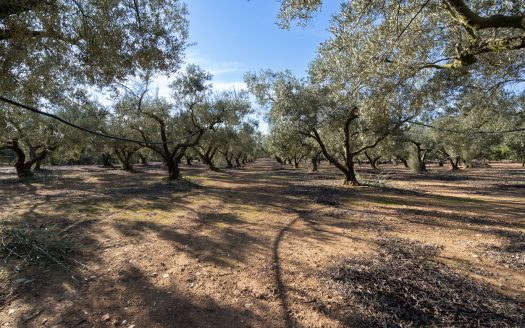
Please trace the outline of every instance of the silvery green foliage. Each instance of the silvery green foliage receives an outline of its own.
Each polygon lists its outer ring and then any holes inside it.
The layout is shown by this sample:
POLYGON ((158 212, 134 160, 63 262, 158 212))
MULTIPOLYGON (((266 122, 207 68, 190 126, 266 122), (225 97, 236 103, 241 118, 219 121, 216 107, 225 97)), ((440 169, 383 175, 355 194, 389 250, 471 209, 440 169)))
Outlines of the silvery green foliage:
POLYGON ((0 57, 3 63, 0 73, 4 90, 9 84, 24 85, 32 80, 41 79, 40 83, 44 86, 46 78, 57 84, 62 79, 74 79, 78 81, 102 85, 118 80, 122 80, 140 70, 152 70, 168 72, 175 72, 179 67, 187 36, 186 8, 179 0, 101 0, 76 1, 54 0, 44 1, 26 0, 14 1, 0 0, 0 57))
MULTIPOLYGON (((385 1, 379 0, 341 0, 341 10, 334 16, 331 31, 333 35, 333 46, 341 48, 350 45, 355 34, 364 31, 370 34, 380 33, 384 42, 376 44, 371 37, 371 44, 381 49, 375 53, 379 61, 388 61, 396 65, 403 65, 406 69, 427 67, 438 68, 459 68, 475 64, 478 60, 506 65, 519 62, 519 58, 523 58, 523 54, 517 54, 512 50, 525 48, 525 10, 519 1, 502 1, 498 2, 478 0, 474 1, 452 0, 385 1), (410 52, 418 55, 412 57, 410 52)), ((322 1, 316 0, 306 1, 282 0, 279 20, 280 26, 289 27, 294 21, 303 24, 313 17, 315 11, 322 10, 322 1)))

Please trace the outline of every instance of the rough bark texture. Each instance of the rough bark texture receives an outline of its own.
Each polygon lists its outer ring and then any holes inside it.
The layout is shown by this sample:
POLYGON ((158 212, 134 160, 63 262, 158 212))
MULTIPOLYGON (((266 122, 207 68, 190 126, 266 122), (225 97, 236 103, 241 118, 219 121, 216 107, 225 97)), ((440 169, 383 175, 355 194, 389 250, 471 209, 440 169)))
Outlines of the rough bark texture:
POLYGON ((343 141, 344 147, 344 157, 342 162, 330 153, 327 148, 317 130, 313 129, 303 134, 316 140, 320 148, 322 153, 327 160, 341 171, 345 175, 344 184, 347 185, 351 185, 355 186, 359 185, 355 172, 354 165, 354 160, 360 153, 373 148, 390 134, 394 130, 401 126, 405 121, 395 124, 392 128, 387 130, 372 142, 361 147, 353 151, 351 149, 351 139, 360 133, 350 133, 350 126, 353 121, 358 118, 358 108, 354 107, 351 111, 350 115, 347 118, 343 127, 344 131, 343 141))
POLYGON ((112 163, 111 162, 111 155, 107 153, 102 153, 101 156, 102 165, 105 167, 109 167, 112 168, 114 167, 112 163))
POLYGON ((17 139, 13 139, 5 145, 0 147, 0 150, 7 149, 11 150, 15 153, 16 157, 15 167, 18 177, 26 177, 34 175, 31 169, 34 164, 42 161, 47 155, 48 149, 41 146, 34 147, 30 145, 30 157, 27 161, 27 157, 19 143, 17 139))
POLYGON ((139 147, 129 148, 123 147, 125 148, 121 148, 115 147, 114 150, 115 154, 121 165, 121 169, 124 170, 128 171, 132 171, 133 169, 132 159, 134 154, 141 148, 139 147))
MULTIPOLYGON (((159 154, 163 159, 168 170, 168 181, 176 180, 180 178, 180 173, 179 164, 187 149, 188 148, 197 145, 205 132, 205 128, 199 127, 195 125, 196 130, 194 133, 190 133, 183 142, 174 143, 170 143, 168 139, 166 124, 163 119, 151 113, 144 113, 158 123, 161 139, 163 143, 161 146, 149 143, 147 144, 137 143, 147 147, 159 154)), ((141 134, 143 140, 147 142, 151 142, 144 131, 138 128, 133 128, 141 134)), ((214 124, 211 124, 208 128, 212 128, 214 124)))
POLYGON ((214 159, 215 155, 218 150, 219 146, 208 146, 207 148, 203 149, 198 149, 196 146, 195 150, 201 159, 203 163, 207 165, 210 170, 215 171, 219 171, 219 170, 214 164, 214 159))
POLYGON ((454 170, 459 170, 460 157, 457 157, 453 158, 449 158, 449 161, 451 165, 451 169, 454 170))
POLYGON ((365 155, 369 161, 370 164, 373 169, 378 169, 377 164, 381 156, 371 157, 365 150, 365 155))
POLYGON ((242 153, 238 153, 235 157, 235 162, 237 167, 240 167, 241 165, 240 161, 242 156, 242 153))
POLYGON ((485 17, 479 15, 471 9, 465 1, 461 0, 447 0, 443 2, 446 9, 454 20, 463 25, 463 26, 472 39, 468 45, 461 45, 461 51, 457 54, 452 62, 448 64, 442 65, 429 64, 424 66, 445 69, 450 68, 454 69, 471 65, 477 62, 477 55, 490 52, 500 52, 525 48, 525 33, 500 37, 492 37, 484 38, 479 36, 478 31, 491 28, 498 29, 518 29, 525 30, 525 15, 505 15, 497 14, 485 17))
POLYGON ((226 164, 227 164, 227 168, 233 168, 233 160, 234 156, 233 152, 225 151, 221 153, 223 154, 226 164))
POLYGON ((140 163, 143 165, 148 165, 147 158, 147 157, 139 153, 138 156, 140 160, 140 163))
POLYGON ((311 172, 318 172, 318 166, 320 162, 319 156, 320 158, 320 152, 316 154, 311 158, 311 172))

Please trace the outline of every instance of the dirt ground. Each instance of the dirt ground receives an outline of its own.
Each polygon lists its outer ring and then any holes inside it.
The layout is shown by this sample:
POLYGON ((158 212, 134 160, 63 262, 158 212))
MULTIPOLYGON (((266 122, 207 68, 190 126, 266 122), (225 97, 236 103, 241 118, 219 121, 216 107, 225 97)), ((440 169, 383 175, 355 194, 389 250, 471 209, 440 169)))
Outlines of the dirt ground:
MULTIPOLYGON (((344 188, 339 172, 323 162, 318 173, 309 173, 306 168, 295 169, 262 159, 241 168, 212 173, 199 164, 182 169, 187 182, 169 183, 164 180, 165 174, 158 165, 137 166, 134 173, 92 166, 49 167, 44 178, 18 183, 11 168, 0 168, 0 218, 8 227, 27 223, 34 227, 55 229, 75 238, 78 248, 63 261, 72 273, 58 265, 38 266, 23 265, 13 257, 0 260, 0 327, 318 327, 373 326, 380 322, 356 317, 390 310, 392 306, 375 306, 377 282, 364 273, 403 281, 384 270, 414 264, 398 254, 406 251, 384 245, 425 245, 433 247, 424 260, 448 275, 440 281, 468 281, 470 298, 484 300, 489 293, 504 308, 513 307, 525 313, 525 169, 516 164, 495 163, 488 167, 451 172, 447 167, 431 166, 428 174, 414 174, 401 166, 381 165, 377 172, 359 165, 360 179, 368 185, 344 188), (366 272, 375 263, 381 263, 373 273, 366 272)), ((520 315, 495 312, 493 326, 520 326, 520 315)), ((405 319, 404 325, 426 325, 405 319)), ((467 293, 455 288, 459 300, 467 293)), ((382 320, 389 320, 391 314, 385 312, 382 320)), ((391 327, 402 324, 386 321, 391 327)), ((383 292, 393 284, 380 287, 383 292)))

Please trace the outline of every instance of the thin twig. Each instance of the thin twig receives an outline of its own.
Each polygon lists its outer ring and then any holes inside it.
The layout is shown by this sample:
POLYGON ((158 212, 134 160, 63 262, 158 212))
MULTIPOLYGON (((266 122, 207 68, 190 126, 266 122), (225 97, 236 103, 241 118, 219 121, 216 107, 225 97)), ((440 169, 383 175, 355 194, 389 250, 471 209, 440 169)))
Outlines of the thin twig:
POLYGON ((62 262, 48 253, 48 252, 43 249, 36 244, 34 243, 32 243, 33 248, 34 248, 42 253, 59 265, 67 271, 72 274, 72 278, 76 281, 79 282, 75 276, 76 276, 76 273, 73 271, 62 262))

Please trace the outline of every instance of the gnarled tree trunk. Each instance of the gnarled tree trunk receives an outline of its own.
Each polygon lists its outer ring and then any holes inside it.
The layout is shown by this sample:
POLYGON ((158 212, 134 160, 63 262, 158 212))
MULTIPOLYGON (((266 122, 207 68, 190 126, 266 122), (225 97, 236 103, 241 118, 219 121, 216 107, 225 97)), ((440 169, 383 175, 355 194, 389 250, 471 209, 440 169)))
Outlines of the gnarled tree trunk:
POLYGON ((44 148, 39 152, 37 150, 43 147, 31 147, 31 155, 29 160, 26 160, 26 156, 23 150, 19 144, 18 139, 13 139, 6 145, 0 147, 0 150, 5 149, 10 149, 15 153, 16 157, 15 167, 18 177, 26 177, 34 175, 31 169, 34 164, 43 160, 47 156, 48 150, 44 148))
POLYGON ((448 158, 451 165, 451 169, 454 170, 459 170, 459 166, 460 160, 461 160, 459 156, 458 156, 454 158, 455 159, 448 157, 450 158, 448 158))
POLYGON ((318 156, 316 156, 311 158, 311 163, 312 165, 311 172, 318 172, 318 156))

